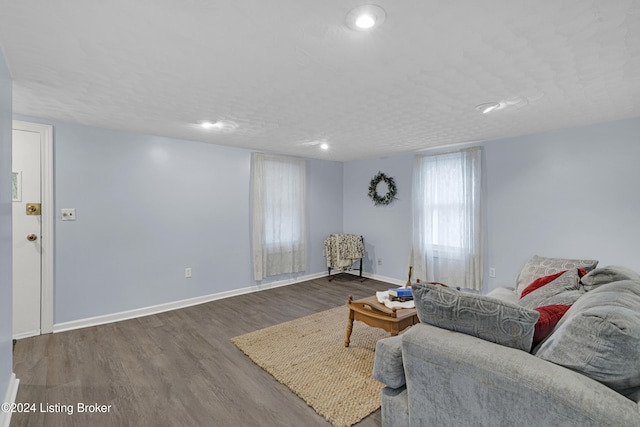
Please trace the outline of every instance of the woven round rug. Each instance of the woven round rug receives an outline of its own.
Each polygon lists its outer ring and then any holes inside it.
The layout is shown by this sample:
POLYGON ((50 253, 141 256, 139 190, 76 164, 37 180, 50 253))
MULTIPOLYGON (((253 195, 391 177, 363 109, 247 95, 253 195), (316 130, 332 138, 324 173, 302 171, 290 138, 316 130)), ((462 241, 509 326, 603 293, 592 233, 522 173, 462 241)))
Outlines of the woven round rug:
POLYGON ((380 395, 383 385, 372 377, 375 344, 379 339, 389 336, 384 330, 369 327, 358 320, 354 324, 349 347, 344 347, 345 335, 348 318, 348 307, 342 306, 232 338, 231 341, 255 363, 293 391, 318 413, 336 427, 345 427, 353 425, 380 407, 380 395))

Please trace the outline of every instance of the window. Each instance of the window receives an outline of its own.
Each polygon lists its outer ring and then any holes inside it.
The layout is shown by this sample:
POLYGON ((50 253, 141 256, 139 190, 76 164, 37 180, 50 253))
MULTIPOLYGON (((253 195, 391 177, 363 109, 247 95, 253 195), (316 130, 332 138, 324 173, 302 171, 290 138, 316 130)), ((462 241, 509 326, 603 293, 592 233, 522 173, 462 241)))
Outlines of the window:
POLYGON ((305 208, 306 202, 305 198, 306 176, 305 162, 303 159, 254 153, 252 158, 253 178, 253 234, 254 276, 255 280, 261 280, 265 277, 281 274, 298 272, 306 270, 305 208))
POLYGON ((302 194, 299 187, 302 173, 304 169, 304 164, 295 163, 270 159, 263 163, 263 180, 264 184, 263 191, 265 220, 264 224, 265 244, 269 247, 274 247, 299 243, 302 237, 301 225, 303 218, 299 208, 302 194))
POLYGON ((482 234, 481 219, 482 213, 481 194, 482 190, 481 147, 451 153, 416 156, 414 166, 413 201, 413 264, 417 277, 430 281, 436 281, 480 291, 482 278, 482 234))

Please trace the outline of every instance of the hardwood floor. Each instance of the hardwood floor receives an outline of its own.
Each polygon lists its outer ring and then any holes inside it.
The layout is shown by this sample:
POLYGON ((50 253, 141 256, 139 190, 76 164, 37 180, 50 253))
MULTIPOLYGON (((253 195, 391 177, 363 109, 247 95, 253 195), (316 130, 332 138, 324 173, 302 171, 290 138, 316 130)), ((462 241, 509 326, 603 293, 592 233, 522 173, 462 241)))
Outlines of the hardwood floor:
MULTIPOLYGON (((372 295, 376 291, 389 289, 390 284, 369 279, 361 283, 359 277, 340 273, 330 282, 325 278, 234 297, 160 314, 110 324, 19 340, 14 350, 14 370, 20 382, 16 403, 35 404, 35 413, 13 413, 10 426, 297 426, 331 426, 328 422, 288 389, 252 362, 229 341, 231 337, 345 304, 350 293, 356 299, 372 295), (80 402, 90 405, 80 414, 77 409, 80 402), (108 412, 85 412, 90 409, 103 409, 108 412)), ((380 426, 380 409, 356 425, 360 427, 380 426)))

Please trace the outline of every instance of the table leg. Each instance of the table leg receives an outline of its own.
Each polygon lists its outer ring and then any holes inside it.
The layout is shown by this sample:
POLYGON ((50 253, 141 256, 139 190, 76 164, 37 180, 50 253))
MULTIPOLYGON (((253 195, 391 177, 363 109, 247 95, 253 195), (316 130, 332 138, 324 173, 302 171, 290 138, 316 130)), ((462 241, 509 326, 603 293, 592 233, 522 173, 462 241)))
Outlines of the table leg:
POLYGON ((349 311, 349 315, 347 327, 346 332, 346 337, 344 345, 346 347, 348 347, 350 342, 350 337, 352 332, 354 320, 354 311, 350 309, 349 311))

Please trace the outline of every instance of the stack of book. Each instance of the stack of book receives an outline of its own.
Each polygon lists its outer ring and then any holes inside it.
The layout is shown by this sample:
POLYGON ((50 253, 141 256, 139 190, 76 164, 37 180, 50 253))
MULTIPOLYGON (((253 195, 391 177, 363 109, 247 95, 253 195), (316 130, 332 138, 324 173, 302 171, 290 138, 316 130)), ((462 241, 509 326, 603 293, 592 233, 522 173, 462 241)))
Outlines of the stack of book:
POLYGON ((404 302, 413 300, 412 289, 410 288, 403 287, 399 288, 393 288, 389 289, 389 299, 392 301, 399 301, 404 302))

